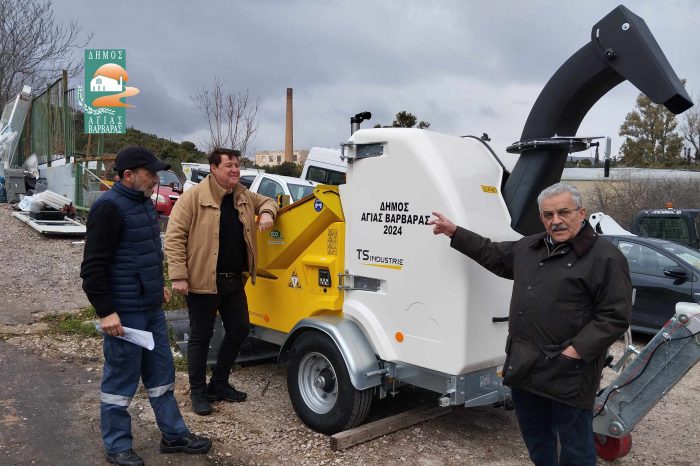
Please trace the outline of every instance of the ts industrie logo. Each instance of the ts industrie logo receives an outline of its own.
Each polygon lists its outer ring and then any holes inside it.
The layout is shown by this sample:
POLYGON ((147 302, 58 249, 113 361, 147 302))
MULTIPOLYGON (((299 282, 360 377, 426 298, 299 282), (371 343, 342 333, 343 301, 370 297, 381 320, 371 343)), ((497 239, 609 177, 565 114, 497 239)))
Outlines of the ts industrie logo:
POLYGON ((123 99, 139 94, 139 88, 125 86, 129 78, 125 69, 126 63, 126 51, 122 49, 85 49, 85 84, 84 91, 79 85, 77 96, 79 106, 84 110, 84 132, 95 134, 113 134, 126 132, 126 108, 134 106, 126 103, 123 99))

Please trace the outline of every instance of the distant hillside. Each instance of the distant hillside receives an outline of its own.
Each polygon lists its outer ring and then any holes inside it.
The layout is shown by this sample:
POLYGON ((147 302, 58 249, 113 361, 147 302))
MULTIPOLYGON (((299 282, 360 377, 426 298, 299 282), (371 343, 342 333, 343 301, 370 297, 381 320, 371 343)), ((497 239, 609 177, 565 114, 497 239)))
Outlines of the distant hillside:
MULTIPOLYGON (((114 155, 122 149, 129 146, 141 146, 147 148, 159 157, 172 165, 173 169, 181 176, 183 175, 181 166, 182 162, 206 162, 206 154, 198 149, 194 143, 187 141, 179 143, 130 127, 125 134, 105 134, 103 155, 114 155)), ((88 135, 83 133, 83 124, 82 113, 76 119, 75 147, 78 154, 85 154, 87 150, 88 135)), ((94 135, 91 139, 90 156, 96 155, 99 135, 94 135)))

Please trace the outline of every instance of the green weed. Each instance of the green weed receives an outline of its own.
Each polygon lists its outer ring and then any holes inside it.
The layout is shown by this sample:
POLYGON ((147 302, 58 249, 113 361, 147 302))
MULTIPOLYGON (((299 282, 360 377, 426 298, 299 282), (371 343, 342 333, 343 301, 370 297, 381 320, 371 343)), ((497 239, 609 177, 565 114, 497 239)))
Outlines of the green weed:
POLYGON ((79 335, 87 337, 97 337, 101 335, 95 328, 93 321, 96 317, 95 311, 94 307, 90 306, 76 313, 70 313, 52 314, 43 318, 42 321, 47 322, 50 326, 53 333, 68 335, 79 335))
MULTIPOLYGON (((173 293, 172 292, 169 302, 163 304, 163 310, 180 310, 187 309, 187 305, 186 303, 185 296, 173 293)), ((163 260, 163 265, 165 284, 166 287, 172 290, 172 283, 168 276, 168 270, 167 261, 163 260)))
POLYGON ((176 371, 181 372, 188 372, 188 363, 187 359, 180 354, 178 353, 173 356, 176 371))

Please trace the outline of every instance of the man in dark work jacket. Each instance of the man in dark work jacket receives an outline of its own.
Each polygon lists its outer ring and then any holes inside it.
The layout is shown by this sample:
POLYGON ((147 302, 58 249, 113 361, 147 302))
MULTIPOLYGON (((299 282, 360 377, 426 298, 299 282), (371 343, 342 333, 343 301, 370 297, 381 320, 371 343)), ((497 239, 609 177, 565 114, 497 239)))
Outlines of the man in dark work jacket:
POLYGON ((103 350, 105 359, 100 398, 101 428, 108 462, 120 465, 142 465, 143 461, 132 449, 131 419, 127 409, 142 379, 162 435, 160 449, 161 453, 205 453, 212 447, 209 439, 196 436, 187 429, 174 396, 175 372, 162 303, 169 298, 169 291, 164 287, 163 258, 157 215, 151 197, 158 180, 158 171, 171 168, 145 149, 138 147, 131 147, 121 151, 116 157, 116 168, 121 181, 117 182, 93 204, 88 217, 84 256, 81 271, 84 291, 100 319, 101 329, 104 335, 103 350), (125 335, 124 327, 152 332, 155 346, 151 351, 116 337, 125 335))
POLYGON ((451 238, 451 246, 500 277, 514 280, 509 317, 509 334, 506 345, 507 356, 503 371, 504 383, 510 386, 520 428, 532 461, 537 465, 596 465, 596 455, 592 426, 592 408, 608 348, 622 335, 629 325, 632 290, 627 260, 611 242, 599 238, 587 222, 580 194, 576 188, 564 183, 557 183, 544 190, 538 197, 540 217, 547 232, 524 237, 517 241, 495 242, 456 225, 440 213, 434 212, 434 234, 444 234, 451 238), (561 445, 561 453, 557 459, 557 436, 561 445))

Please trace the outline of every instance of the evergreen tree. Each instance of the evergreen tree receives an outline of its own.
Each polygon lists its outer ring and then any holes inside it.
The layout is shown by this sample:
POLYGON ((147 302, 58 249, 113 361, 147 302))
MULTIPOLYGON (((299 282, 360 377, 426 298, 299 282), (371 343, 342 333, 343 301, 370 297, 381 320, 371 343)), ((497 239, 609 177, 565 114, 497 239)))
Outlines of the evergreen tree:
POLYGON ((624 123, 621 125, 619 135, 626 138, 620 150, 623 163, 628 166, 671 166, 681 163, 680 159, 683 140, 676 132, 678 122, 675 115, 663 106, 652 102, 647 96, 641 94, 637 97, 635 110, 627 114, 624 123))
POLYGON ((411 128, 416 127, 416 123, 418 123, 417 128, 421 129, 425 129, 430 127, 430 123, 425 121, 418 122, 417 117, 411 113, 406 111, 401 111, 396 114, 395 118, 390 126, 382 126, 381 124, 377 124, 374 126, 375 128, 388 127, 407 128, 411 128))
POLYGON ((392 127, 411 128, 415 126, 417 119, 414 115, 405 111, 401 111, 396 114, 396 119, 392 122, 392 127))

